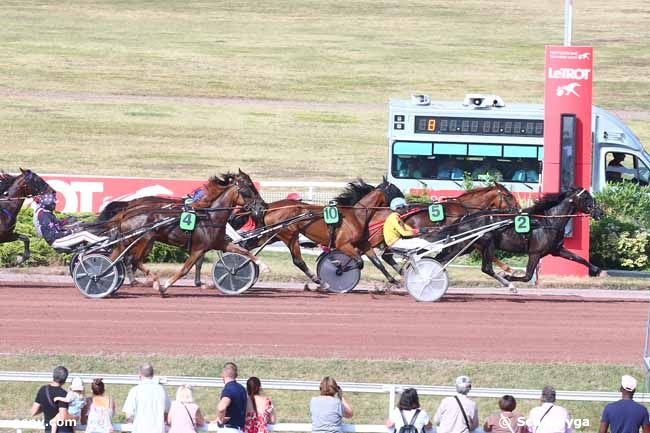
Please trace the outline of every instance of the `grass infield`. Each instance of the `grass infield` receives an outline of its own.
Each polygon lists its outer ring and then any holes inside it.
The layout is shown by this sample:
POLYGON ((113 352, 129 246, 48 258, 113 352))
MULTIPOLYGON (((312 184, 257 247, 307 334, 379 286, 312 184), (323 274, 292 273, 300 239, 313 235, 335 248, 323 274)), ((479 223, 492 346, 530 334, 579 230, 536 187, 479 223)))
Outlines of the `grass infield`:
MULTIPOLYGON (((644 376, 639 366, 561 364, 489 363, 458 361, 418 361, 256 358, 247 357, 234 359, 239 365, 241 378, 255 375, 263 379, 290 379, 319 381, 323 375, 333 375, 338 381, 434 385, 452 385, 455 377, 462 374, 470 375, 475 387, 487 387, 540 389, 547 384, 553 384, 558 390, 617 391, 621 374, 632 374, 640 379, 644 376)), ((30 371, 51 371, 56 365, 63 364, 73 373, 135 374, 137 366, 145 360, 152 361, 158 375, 218 377, 222 364, 229 359, 203 357, 151 355, 144 356, 111 354, 92 356, 25 353, 0 356, 1 370, 30 371)), ((27 418, 32 401, 40 383, 4 383, 0 399, 0 419, 27 418)), ((308 401, 316 392, 268 391, 275 404, 279 422, 309 422, 308 401)), ((383 423, 388 411, 388 395, 345 393, 355 412, 353 423, 383 423)), ((579 431, 596 431, 604 403, 576 402, 558 402, 570 410, 573 418, 588 419, 591 427, 584 427, 579 431)), ((194 396, 208 419, 214 419, 219 390, 213 389, 197 389, 194 396)), ((498 406, 496 399, 478 399, 481 421, 498 406)), ((107 390, 115 397, 119 408, 125 399, 129 386, 107 385, 107 390)), ((433 415, 441 398, 422 396, 421 406, 433 415)), ((525 414, 537 403, 530 400, 520 400, 517 408, 525 414)), ((168 393, 173 400, 176 390, 170 387, 168 393)), ((643 391, 643 380, 639 380, 639 391, 643 391)), ((125 419, 120 411, 117 421, 125 419)), ((387 347, 387 358, 392 355, 387 347)))
MULTIPOLYGON (((563 43, 563 10, 556 0, 484 2, 480 0, 454 1, 293 0, 261 3, 247 0, 210 4, 199 2, 93 0, 80 3, 7 0, 0 12, 0 43, 3 53, 0 69, 0 147, 0 167, 11 171, 25 165, 39 172, 105 175, 128 175, 201 178, 223 170, 242 167, 256 178, 342 180, 361 175, 375 182, 386 169, 386 104, 390 97, 408 98, 412 92, 426 92, 436 99, 459 100, 468 92, 497 93, 508 102, 542 102, 544 45, 563 43), (236 98, 226 102, 214 98, 236 98)), ((595 53, 594 103, 611 110, 650 111, 649 50, 650 16, 643 0, 620 0, 614 9, 606 0, 593 0, 575 7, 573 44, 593 45, 595 53)), ((650 128, 646 119, 628 122, 644 143, 650 143, 650 128)))

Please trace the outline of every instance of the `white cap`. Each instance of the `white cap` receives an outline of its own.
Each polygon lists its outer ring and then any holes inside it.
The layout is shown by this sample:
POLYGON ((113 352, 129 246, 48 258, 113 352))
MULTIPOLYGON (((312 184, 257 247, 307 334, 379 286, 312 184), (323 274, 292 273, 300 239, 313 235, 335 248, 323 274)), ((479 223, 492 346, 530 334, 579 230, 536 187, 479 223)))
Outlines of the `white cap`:
POLYGON ((621 379, 621 387, 626 390, 631 392, 635 391, 637 384, 637 382, 635 378, 629 375, 623 375, 621 379))
POLYGON ((84 385, 82 379, 79 377, 74 377, 71 383, 70 390, 75 391, 83 391, 84 389, 84 385))
POLYGON ((468 385, 471 385, 471 381, 469 377, 467 376, 460 376, 458 377, 457 377, 455 382, 456 386, 462 386, 464 387, 468 385))

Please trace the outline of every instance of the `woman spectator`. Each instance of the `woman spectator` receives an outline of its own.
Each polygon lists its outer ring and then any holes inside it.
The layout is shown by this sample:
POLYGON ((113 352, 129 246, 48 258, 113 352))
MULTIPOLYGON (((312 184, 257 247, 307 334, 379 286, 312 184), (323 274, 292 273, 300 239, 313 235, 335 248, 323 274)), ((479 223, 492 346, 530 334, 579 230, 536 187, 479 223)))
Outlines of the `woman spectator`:
POLYGON ((113 399, 105 393, 105 387, 102 379, 95 378, 91 385, 92 397, 89 397, 82 413, 82 422, 86 423, 86 433, 113 433, 112 421, 112 417, 115 412, 115 403, 113 399))
POLYGON ((250 377, 247 381, 246 385, 248 397, 246 412, 245 433, 268 433, 267 424, 275 424, 276 417, 271 399, 265 396, 261 395, 261 383, 258 377, 250 377))
POLYGON ((522 414, 515 411, 516 407, 516 401, 514 397, 510 395, 504 395, 498 402, 500 413, 492 413, 486 420, 484 426, 484 431, 494 433, 523 433, 527 431, 522 414))
POLYGON ((432 423, 427 412, 420 407, 419 397, 415 388, 407 388, 402 393, 398 405, 391 413, 389 418, 385 424, 388 429, 391 433, 399 432, 404 425, 410 425, 414 426, 417 432, 422 432, 424 428, 429 431, 432 427, 432 423))
POLYGON ((205 420, 198 406, 194 401, 191 387, 187 385, 182 385, 177 389, 176 398, 171 404, 167 418, 167 422, 170 426, 168 433, 196 433, 196 427, 204 424, 205 420))
POLYGON ((353 414, 352 408, 344 399, 342 390, 338 385, 334 378, 327 376, 322 379, 320 386, 320 396, 312 398, 310 404, 310 411, 312 419, 312 433, 341 433, 342 418, 352 418, 353 414))

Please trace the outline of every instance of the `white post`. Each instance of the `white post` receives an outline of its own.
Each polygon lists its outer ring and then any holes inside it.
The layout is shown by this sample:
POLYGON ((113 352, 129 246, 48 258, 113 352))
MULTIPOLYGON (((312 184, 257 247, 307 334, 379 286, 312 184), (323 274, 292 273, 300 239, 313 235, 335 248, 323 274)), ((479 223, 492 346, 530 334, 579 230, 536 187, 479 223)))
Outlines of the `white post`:
POLYGON ((573 5, 573 0, 565 0, 564 21, 564 46, 572 46, 572 27, 573 5))
POLYGON ((308 190, 308 199, 309 201, 313 201, 314 199, 314 187, 312 186, 310 186, 308 190))
POLYGON ((392 411, 395 406, 396 394, 396 389, 395 385, 390 385, 389 390, 389 402, 388 415, 387 419, 389 419, 392 411))

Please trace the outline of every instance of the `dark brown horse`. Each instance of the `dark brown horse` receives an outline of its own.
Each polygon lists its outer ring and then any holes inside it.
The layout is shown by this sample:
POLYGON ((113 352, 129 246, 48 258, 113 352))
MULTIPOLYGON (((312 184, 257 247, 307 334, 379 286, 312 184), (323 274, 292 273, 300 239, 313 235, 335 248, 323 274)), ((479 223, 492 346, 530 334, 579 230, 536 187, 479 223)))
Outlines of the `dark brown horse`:
POLYGON ((0 173, 0 243, 5 243, 19 240, 23 242, 24 246, 24 251, 22 256, 17 256, 16 265, 20 264, 29 258, 30 254, 29 248, 30 244, 29 238, 25 235, 15 232, 15 228, 18 214, 23 205, 25 199, 34 196, 55 191, 44 180, 30 170, 25 170, 21 169, 21 174, 14 176, 0 173))
MULTIPOLYGON (((470 190, 457 197, 445 199, 440 202, 444 210, 444 219, 439 222, 432 222, 428 213, 428 204, 421 204, 413 206, 403 219, 404 222, 415 229, 440 227, 455 223, 468 215, 485 210, 496 209, 512 212, 518 212, 520 208, 516 198, 503 184, 495 183, 494 185, 470 190)), ((370 223, 370 245, 374 248, 379 248, 384 243, 383 232, 383 223, 392 211, 388 209, 377 210, 370 223)), ((399 264, 395 261, 390 250, 383 250, 382 259, 391 265, 398 272, 402 271, 399 264)), ((495 263, 506 272, 512 273, 512 269, 508 266, 495 258, 495 263)))
MULTIPOLYGON (((175 221, 147 234, 134 245, 130 253, 135 263, 142 263, 156 241, 180 247, 189 247, 189 256, 182 268, 161 286, 158 277, 145 268, 143 270, 147 276, 153 277, 154 287, 164 294, 165 290, 189 271, 199 257, 209 250, 225 251, 229 245, 225 237, 225 224, 236 206, 259 207, 263 202, 253 184, 236 177, 230 180, 213 177, 206 186, 206 194, 199 202, 196 210, 198 218, 195 230, 189 233, 180 229, 177 218, 180 213, 178 209, 144 205, 122 211, 109 222, 122 234, 129 233, 136 229, 149 226, 169 218, 175 221)), ((114 250, 111 259, 115 260, 127 246, 123 242, 114 250)), ((255 260, 247 251, 233 245, 231 249, 238 253, 246 255, 255 260)))
POLYGON ((360 180, 349 184, 345 191, 336 198, 342 222, 335 229, 334 236, 330 239, 330 230, 323 218, 323 206, 315 205, 293 200, 282 200, 271 203, 266 210, 263 223, 267 225, 273 225, 301 215, 312 214, 312 218, 288 226, 274 235, 289 248, 294 264, 312 281, 322 286, 320 279, 311 271, 302 258, 299 242, 300 233, 317 244, 328 246, 332 243, 332 248, 336 248, 355 260, 356 264, 360 269, 363 265, 361 254, 365 254, 384 274, 388 278, 394 282, 392 277, 381 263, 368 242, 368 224, 378 210, 382 207, 386 207, 393 198, 403 196, 398 188, 385 180, 376 188, 360 180))

